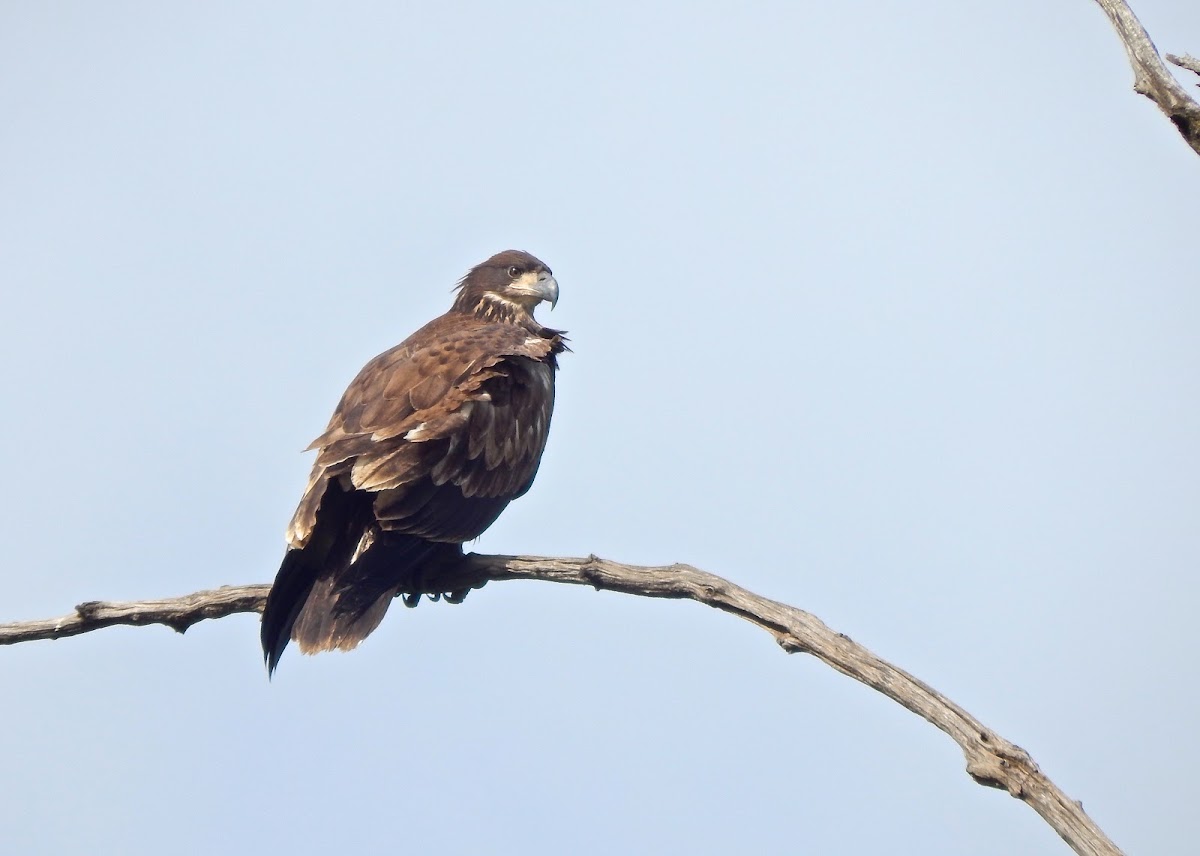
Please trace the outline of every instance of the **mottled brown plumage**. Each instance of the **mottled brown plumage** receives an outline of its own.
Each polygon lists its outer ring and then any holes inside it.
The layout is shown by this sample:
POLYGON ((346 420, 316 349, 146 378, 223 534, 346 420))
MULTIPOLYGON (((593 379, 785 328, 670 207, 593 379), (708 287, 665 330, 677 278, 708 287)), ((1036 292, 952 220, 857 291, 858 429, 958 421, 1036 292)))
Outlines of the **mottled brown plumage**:
POLYGON ((353 648, 379 624, 392 598, 436 577, 438 567, 461 556, 461 544, 480 535, 511 501, 530 489, 545 445, 553 406, 556 356, 565 349, 563 333, 541 326, 532 316, 537 302, 557 300, 558 286, 546 265, 529 254, 510 250, 489 258, 464 276, 452 309, 366 364, 345 392, 325 432, 309 448, 319 451, 305 492, 288 530, 289 545, 263 614, 262 643, 269 670, 273 671, 290 638, 305 652, 353 648))

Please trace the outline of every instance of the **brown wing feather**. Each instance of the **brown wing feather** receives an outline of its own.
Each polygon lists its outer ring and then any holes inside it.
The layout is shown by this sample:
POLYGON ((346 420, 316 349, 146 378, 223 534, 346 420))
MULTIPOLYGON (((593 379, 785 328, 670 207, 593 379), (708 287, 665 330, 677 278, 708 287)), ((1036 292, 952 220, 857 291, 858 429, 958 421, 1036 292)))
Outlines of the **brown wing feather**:
POLYGON ((344 487, 377 493, 376 510, 382 527, 435 540, 458 541, 473 539, 496 518, 507 502, 529 488, 546 441, 553 402, 553 357, 562 347, 560 339, 533 335, 520 325, 486 322, 470 316, 446 315, 430 323, 399 345, 370 361, 348 387, 325 432, 309 447, 320 449, 305 493, 288 531, 291 546, 304 547, 314 527, 320 500, 330 479, 339 479, 344 487))

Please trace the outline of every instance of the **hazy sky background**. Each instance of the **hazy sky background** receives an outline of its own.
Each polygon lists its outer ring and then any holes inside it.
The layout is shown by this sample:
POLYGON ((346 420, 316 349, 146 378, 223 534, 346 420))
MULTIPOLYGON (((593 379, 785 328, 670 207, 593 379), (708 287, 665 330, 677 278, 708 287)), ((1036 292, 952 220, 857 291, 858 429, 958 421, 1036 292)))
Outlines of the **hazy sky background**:
MULTIPOLYGON (((534 251, 556 271, 563 299, 545 322, 571 331, 552 433, 537 483, 477 544, 479 551, 602 556, 633 563, 690 562, 811 612, 936 687, 1022 747, 1130 853, 1180 853, 1194 846, 1200 704, 1195 682, 1200 531, 1200 161, 1150 103, 1132 93, 1126 55, 1093 2, 315 4, 5 3, 0 11, 0 436, 7 470, 0 502, 0 621, 61 615, 81 600, 157 597, 273 578, 310 460, 301 454, 361 364, 449 306, 451 286, 468 267, 506 246, 534 251)), ((1027 806, 969 780, 959 748, 926 722, 807 657, 784 655, 764 632, 701 607, 535 583, 490 584, 459 607, 398 608, 355 654, 285 658, 273 684, 264 676, 253 615, 202 624, 180 637, 164 628, 126 628, 0 650, 0 840, 6 853, 777 853, 1064 854, 1068 849, 1027 806)), ((1163 50, 1200 53, 1200 3, 1142 0, 1135 8, 1163 50)))

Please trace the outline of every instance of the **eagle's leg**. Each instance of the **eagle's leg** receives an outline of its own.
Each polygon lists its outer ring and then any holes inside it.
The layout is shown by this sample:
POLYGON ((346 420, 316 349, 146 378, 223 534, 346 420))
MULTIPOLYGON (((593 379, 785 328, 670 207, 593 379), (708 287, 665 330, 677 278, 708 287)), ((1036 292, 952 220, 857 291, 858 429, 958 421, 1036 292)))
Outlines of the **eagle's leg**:
MULTIPOLYGON (((419 603, 425 588, 425 564, 433 559, 430 557, 416 566, 413 570, 410 577, 411 591, 403 594, 402 598, 405 606, 409 608, 415 608, 419 603)), ((432 601, 433 596, 429 595, 432 601)))
POLYGON ((461 545, 453 544, 443 553, 430 555, 412 570, 409 579, 409 592, 399 593, 406 607, 412 608, 417 606, 423 594, 432 602, 438 602, 444 598, 448 603, 461 604, 465 599, 470 589, 460 589, 449 591, 434 591, 429 589, 437 586, 440 578, 445 573, 453 570, 464 559, 461 549, 461 545))

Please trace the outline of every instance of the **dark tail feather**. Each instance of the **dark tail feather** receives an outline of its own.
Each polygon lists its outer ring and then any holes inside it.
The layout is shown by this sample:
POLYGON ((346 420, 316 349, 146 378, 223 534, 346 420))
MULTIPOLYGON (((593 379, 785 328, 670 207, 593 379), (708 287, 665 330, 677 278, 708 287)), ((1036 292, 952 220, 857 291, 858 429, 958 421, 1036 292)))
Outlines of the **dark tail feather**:
POLYGON ((355 548, 368 525, 369 499, 366 504, 354 502, 352 493, 345 491, 336 482, 326 484, 322 492, 316 523, 304 548, 292 548, 287 551, 268 596, 263 613, 260 636, 269 677, 273 673, 293 633, 295 623, 319 580, 325 577, 334 578, 349 565, 355 548))
POLYGON ((291 637, 294 624, 310 595, 321 571, 319 564, 313 561, 314 557, 301 549, 288 549, 268 596, 262 617, 260 636, 269 677, 273 673, 291 637))

